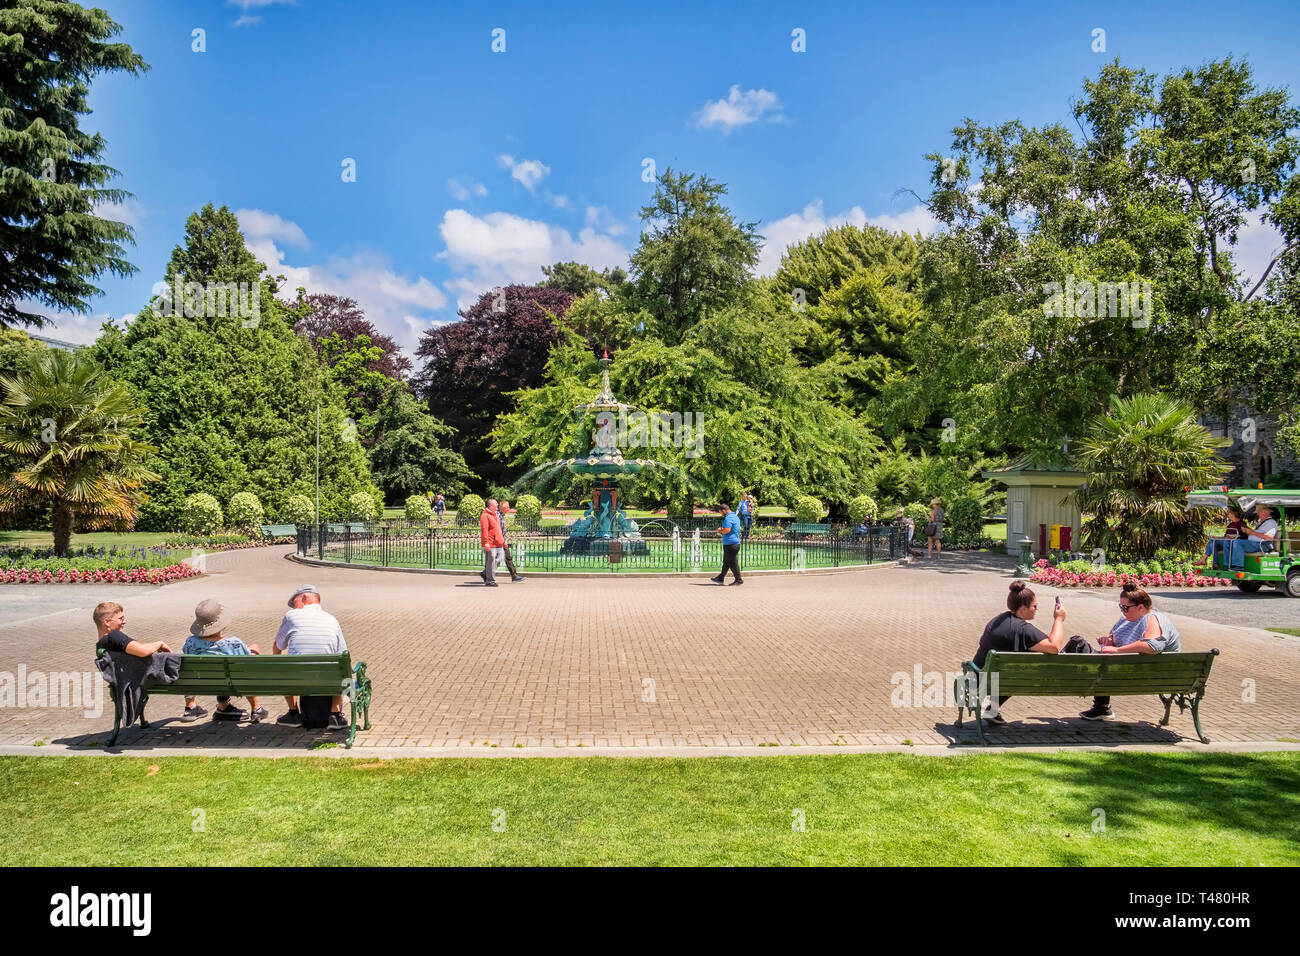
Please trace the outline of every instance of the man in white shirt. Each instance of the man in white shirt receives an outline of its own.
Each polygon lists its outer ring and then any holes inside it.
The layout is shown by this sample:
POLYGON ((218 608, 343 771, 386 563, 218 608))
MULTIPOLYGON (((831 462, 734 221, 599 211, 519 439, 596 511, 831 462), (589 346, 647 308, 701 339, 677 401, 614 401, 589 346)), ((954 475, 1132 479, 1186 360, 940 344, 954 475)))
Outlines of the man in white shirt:
MULTIPOLYGON (((320 606, 320 595, 315 587, 309 585, 298 589, 288 601, 289 608, 277 632, 273 649, 275 654, 341 654, 348 651, 339 621, 320 606)), ((349 725, 341 713, 342 699, 340 695, 333 697, 327 728, 331 730, 347 729, 349 725)), ((285 700, 289 708, 288 713, 276 719, 278 724, 289 726, 303 726, 296 697, 288 696, 285 700)))
POLYGON ((1278 530, 1278 522, 1272 517, 1271 508, 1265 505, 1258 505, 1256 510, 1259 523, 1255 529, 1246 529, 1244 538, 1228 542, 1231 548, 1230 563, 1232 567, 1244 567, 1244 554, 1259 552, 1265 549, 1266 544, 1271 551, 1271 546, 1278 530))

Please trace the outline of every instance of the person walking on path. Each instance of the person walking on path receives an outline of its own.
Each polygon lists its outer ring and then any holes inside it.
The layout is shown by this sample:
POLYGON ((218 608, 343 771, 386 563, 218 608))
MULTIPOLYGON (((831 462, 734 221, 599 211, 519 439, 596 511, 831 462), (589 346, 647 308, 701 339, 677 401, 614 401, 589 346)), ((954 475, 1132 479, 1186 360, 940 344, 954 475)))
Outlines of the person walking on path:
POLYGON ((433 499, 432 506, 437 518, 439 526, 443 526, 443 517, 446 507, 444 496, 441 494, 436 494, 433 499))
POLYGON ((519 575, 513 562, 508 541, 506 537, 506 516, 510 509, 508 500, 503 499, 500 503, 497 513, 502 534, 504 560, 511 577, 512 582, 520 582, 524 580, 523 576, 519 575))
POLYGON ((742 495, 738 503, 737 512, 740 521, 743 527, 742 538, 749 538, 752 521, 752 515, 749 497, 747 493, 742 495))
POLYGON ((927 538, 927 546, 926 557, 930 558, 932 550, 936 559, 941 558, 944 511, 941 499, 936 498, 931 501, 931 510, 930 519, 924 530, 927 538))
POLYGON ((740 530, 740 520, 724 501, 717 507, 723 516, 723 526, 717 529, 723 546, 723 563, 721 572, 717 577, 710 579, 715 583, 721 585, 725 583, 726 572, 730 569, 733 574, 732 586, 743 584, 739 562, 739 555, 741 539, 740 530))
POLYGON ((495 579, 495 568, 501 557, 505 542, 501 530, 501 525, 497 509, 499 503, 494 499, 489 499, 480 517, 481 543, 485 558, 485 566, 481 576, 486 586, 497 587, 498 585, 495 579))

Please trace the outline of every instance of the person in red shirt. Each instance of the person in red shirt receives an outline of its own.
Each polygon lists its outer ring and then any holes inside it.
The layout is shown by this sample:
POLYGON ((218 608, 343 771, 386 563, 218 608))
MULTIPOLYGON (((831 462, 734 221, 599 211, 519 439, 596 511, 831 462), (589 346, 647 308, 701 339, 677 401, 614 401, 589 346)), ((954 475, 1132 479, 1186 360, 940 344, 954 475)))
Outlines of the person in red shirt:
POLYGON ((502 555, 505 543, 502 534, 497 509, 498 504, 496 499, 488 499, 480 518, 481 543, 485 556, 485 567, 482 575, 486 586, 497 587, 495 579, 495 568, 502 555))
POLYGON ((1206 547, 1205 555, 1196 561, 1193 566, 1202 566, 1208 564, 1217 551, 1221 549, 1220 545, 1222 541, 1236 540, 1247 536, 1248 527, 1245 521, 1243 512, 1239 507, 1233 506, 1228 508, 1228 522, 1222 539, 1210 539, 1206 547))

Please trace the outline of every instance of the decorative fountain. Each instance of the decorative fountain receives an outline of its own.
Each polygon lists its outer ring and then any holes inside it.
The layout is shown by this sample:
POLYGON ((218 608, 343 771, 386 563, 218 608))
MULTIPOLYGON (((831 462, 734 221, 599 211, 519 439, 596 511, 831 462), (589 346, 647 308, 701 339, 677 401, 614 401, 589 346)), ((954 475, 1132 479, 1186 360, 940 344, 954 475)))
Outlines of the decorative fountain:
POLYGON ((571 526, 569 536, 560 549, 562 554, 607 554, 620 551, 624 554, 644 554, 649 550, 636 522, 629 518, 619 502, 619 480, 621 476, 636 474, 660 463, 643 459, 625 459, 617 444, 616 424, 631 407, 620 402, 613 396, 609 380, 609 356, 602 356, 602 384, 599 392, 593 401, 575 407, 575 413, 584 417, 594 413, 596 426, 592 433, 592 446, 585 456, 560 462, 574 474, 596 479, 591 498, 582 517, 571 526))

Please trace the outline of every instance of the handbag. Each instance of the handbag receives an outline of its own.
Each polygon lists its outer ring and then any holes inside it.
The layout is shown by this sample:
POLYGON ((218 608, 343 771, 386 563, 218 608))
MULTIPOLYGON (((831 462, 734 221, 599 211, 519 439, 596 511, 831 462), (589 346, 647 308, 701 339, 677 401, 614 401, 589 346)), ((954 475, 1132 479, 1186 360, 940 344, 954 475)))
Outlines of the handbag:
POLYGON ((926 538, 934 537, 937 530, 937 526, 935 522, 931 521, 924 526, 923 531, 926 538))

